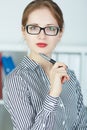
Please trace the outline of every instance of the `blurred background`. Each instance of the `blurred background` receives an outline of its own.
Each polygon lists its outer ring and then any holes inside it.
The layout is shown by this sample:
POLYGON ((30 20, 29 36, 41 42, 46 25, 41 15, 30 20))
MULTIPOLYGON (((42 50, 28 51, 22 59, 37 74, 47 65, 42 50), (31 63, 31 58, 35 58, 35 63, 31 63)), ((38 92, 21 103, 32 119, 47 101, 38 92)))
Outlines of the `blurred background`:
MULTIPOLYGON (((65 21, 65 28, 63 37, 61 41, 55 50, 53 54, 53 58, 54 58, 57 60, 65 62, 71 69, 75 71, 77 77, 81 85, 82 92, 84 101, 84 105, 87 106, 87 60, 87 0, 63 0, 65 1, 57 0, 53 0, 58 3, 58 4, 61 8, 62 9, 65 21)), ((21 28, 21 23, 22 13, 25 7, 31 0, 14 0, 0 0, 0 52, 2 56, 11 56, 13 59, 16 65, 19 63, 23 56, 27 54, 29 51, 22 37, 21 28)), ((2 97, 0 100, 0 130, 12 130, 12 123, 10 119, 9 113, 6 110, 3 105, 3 94, 2 97)), ((6 76, 2 68, 2 90, 3 88, 3 81, 6 76)))

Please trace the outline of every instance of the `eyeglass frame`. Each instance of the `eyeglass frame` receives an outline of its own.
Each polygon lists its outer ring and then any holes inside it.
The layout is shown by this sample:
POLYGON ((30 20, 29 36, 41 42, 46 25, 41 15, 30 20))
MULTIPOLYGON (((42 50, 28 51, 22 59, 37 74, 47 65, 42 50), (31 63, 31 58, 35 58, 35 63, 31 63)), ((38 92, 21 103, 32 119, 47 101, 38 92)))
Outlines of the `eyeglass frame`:
POLYGON ((35 26, 40 28, 39 32, 35 34, 31 33, 28 32, 28 27, 30 26, 34 26, 32 25, 26 25, 25 28, 28 34, 35 35, 36 35, 40 34, 41 30, 43 30, 45 35, 51 36, 55 36, 59 33, 57 32, 60 32, 60 27, 54 26, 51 27, 56 27, 57 31, 56 34, 52 35, 46 33, 45 29, 51 26, 43 27, 37 26, 35 26))

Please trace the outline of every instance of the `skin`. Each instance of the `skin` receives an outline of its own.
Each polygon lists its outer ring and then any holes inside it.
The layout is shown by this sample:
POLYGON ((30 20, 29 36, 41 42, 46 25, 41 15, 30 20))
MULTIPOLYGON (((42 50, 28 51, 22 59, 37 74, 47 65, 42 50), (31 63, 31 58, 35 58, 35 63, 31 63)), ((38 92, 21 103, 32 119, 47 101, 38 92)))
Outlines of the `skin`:
MULTIPOLYGON (((45 35, 43 30, 39 33, 41 34, 35 35, 31 35, 26 32, 27 31, 22 29, 23 36, 26 41, 28 46, 30 50, 29 58, 33 60, 42 66, 45 72, 48 76, 50 81, 50 90, 49 95, 53 97, 57 97, 61 94, 62 90, 62 86, 65 81, 69 80, 69 77, 66 71, 66 65, 63 63, 57 62, 53 65, 44 59, 39 55, 40 52, 45 54, 51 57, 52 52, 58 43, 61 39, 62 35, 63 32, 59 32, 56 36, 49 36, 45 35), (38 43, 42 42, 40 43, 46 43, 47 45, 46 47, 42 48, 37 46, 37 42, 38 43), (62 66, 61 68, 57 68, 60 66, 62 66)), ((50 25, 57 26, 58 26, 58 24, 56 20, 53 16, 49 10, 49 9, 44 7, 44 8, 39 9, 35 10, 28 16, 28 20, 26 24, 28 25, 29 24, 33 24, 37 25, 41 27, 45 27, 50 25)))

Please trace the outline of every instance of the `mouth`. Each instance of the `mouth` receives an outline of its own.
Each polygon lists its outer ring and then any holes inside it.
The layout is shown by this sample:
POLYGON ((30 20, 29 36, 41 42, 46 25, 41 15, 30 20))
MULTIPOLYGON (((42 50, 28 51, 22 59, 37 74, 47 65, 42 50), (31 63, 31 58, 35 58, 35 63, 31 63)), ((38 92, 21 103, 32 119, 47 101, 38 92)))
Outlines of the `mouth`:
POLYGON ((45 43, 37 43, 36 45, 41 48, 43 48, 47 46, 47 44, 45 43))

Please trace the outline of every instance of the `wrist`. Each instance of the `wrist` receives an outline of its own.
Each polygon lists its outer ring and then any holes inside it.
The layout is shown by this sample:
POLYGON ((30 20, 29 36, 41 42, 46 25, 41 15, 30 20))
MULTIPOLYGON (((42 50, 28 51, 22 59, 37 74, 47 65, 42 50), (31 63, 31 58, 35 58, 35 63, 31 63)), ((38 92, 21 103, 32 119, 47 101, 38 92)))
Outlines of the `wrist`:
POLYGON ((55 97, 59 97, 61 93, 62 92, 60 92, 57 90, 58 91, 54 90, 51 89, 49 93, 50 96, 55 97))

